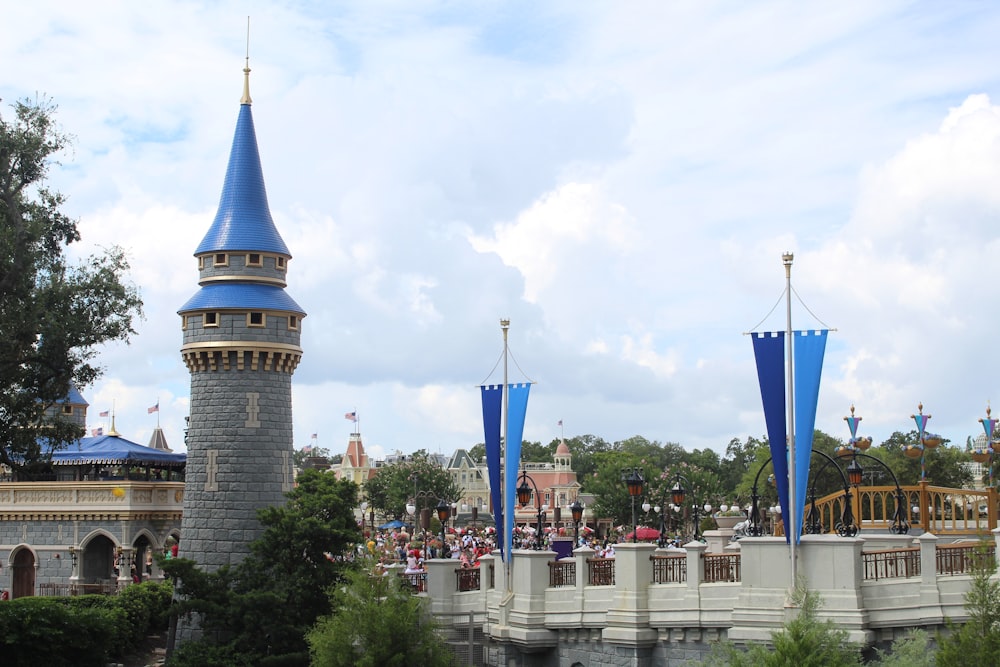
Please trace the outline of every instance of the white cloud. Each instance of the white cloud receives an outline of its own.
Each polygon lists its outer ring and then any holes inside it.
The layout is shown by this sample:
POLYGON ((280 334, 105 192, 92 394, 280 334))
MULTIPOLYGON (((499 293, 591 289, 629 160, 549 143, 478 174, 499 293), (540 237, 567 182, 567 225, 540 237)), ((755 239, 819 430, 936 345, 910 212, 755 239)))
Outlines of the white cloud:
MULTIPOLYGON (((547 442, 563 418, 567 435, 588 431, 614 441, 637 433, 690 446, 723 448, 731 437, 764 433, 749 342, 740 334, 765 316, 784 288, 780 253, 795 251, 794 286, 813 312, 839 331, 831 336, 817 426, 836 435, 852 400, 876 439, 910 426, 909 416, 922 399, 945 435, 961 441, 997 388, 990 362, 991 333, 999 328, 991 290, 1000 205, 996 63, 1000 11, 991 6, 855 5, 790 10, 787 3, 760 3, 737 10, 723 5, 556 6, 453 12, 433 3, 396 7, 350 2, 332 9, 300 3, 205 4, 64 6, 45 1, 9 7, 0 26, 0 63, 0 95, 6 102, 44 90, 60 104, 59 120, 78 137, 75 154, 51 174, 85 235, 80 251, 117 242, 129 250, 148 314, 131 346, 113 345, 102 355, 108 377, 84 393, 92 403, 116 401, 120 430, 144 443, 153 422, 143 410, 158 395, 170 443, 181 441, 189 378, 179 356, 181 336, 176 310, 198 287, 192 252, 214 216, 235 124, 245 48, 244 17, 250 12, 253 110, 272 213, 292 254, 288 291, 305 309, 303 359, 293 385, 296 444, 319 431, 322 445, 341 452, 352 427, 339 413, 357 407, 368 451, 450 450, 482 440, 476 382, 489 372, 501 348, 498 319, 511 318, 510 344, 524 373, 536 379, 525 437, 547 442)), ((796 323, 818 325, 796 304, 796 323)), ((763 326, 784 323, 780 306, 763 326)))

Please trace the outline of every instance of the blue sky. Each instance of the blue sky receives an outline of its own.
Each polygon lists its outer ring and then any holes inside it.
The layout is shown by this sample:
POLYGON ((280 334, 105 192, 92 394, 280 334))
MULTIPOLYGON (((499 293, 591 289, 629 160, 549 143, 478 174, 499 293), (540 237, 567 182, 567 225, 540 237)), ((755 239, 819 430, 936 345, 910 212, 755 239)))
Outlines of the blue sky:
MULTIPOLYGON (((120 432, 145 443, 156 420, 145 412, 158 398, 169 442, 180 447, 189 389, 176 310, 197 289, 194 250, 215 214, 242 90, 246 18, 251 15, 250 64, 254 116, 272 213, 292 254, 288 292, 304 307, 303 360, 293 380, 296 447, 318 432, 320 445, 343 452, 351 424, 340 415, 356 408, 366 444, 375 454, 420 449, 447 452, 482 441, 477 385, 491 370, 501 349, 500 318, 511 319, 510 344, 520 367, 535 382, 524 437, 545 442, 558 436, 591 433, 612 441, 636 435, 721 451, 732 437, 762 436, 765 430, 747 330, 766 316, 785 287, 781 252, 794 251, 793 285, 810 310, 831 328, 816 426, 842 438, 852 402, 875 442, 914 425, 910 417, 922 401, 932 430, 960 443, 977 432, 988 401, 1000 396, 992 342, 999 325, 993 289, 1000 217, 999 9, 988 3, 498 3, 399 2, 287 3, 252 2, 92 3, 79 6, 41 1, 7 9, 0 30, 0 91, 5 115, 13 99, 45 93, 60 106, 59 121, 78 141, 52 176, 85 235, 78 253, 117 242, 129 251, 148 313, 133 344, 105 349, 106 376, 84 392, 98 412, 114 403, 120 432)), ((799 327, 822 326, 798 304, 792 317, 799 327)), ((783 306, 761 328, 784 328, 783 306)))

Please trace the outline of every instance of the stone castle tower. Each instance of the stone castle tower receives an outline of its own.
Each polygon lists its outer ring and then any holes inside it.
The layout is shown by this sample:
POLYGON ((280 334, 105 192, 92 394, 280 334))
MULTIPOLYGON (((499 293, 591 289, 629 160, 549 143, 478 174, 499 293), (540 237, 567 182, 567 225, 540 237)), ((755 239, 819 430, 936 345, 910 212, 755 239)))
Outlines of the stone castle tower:
POLYGON ((303 311, 285 291, 290 254, 273 222, 268 205, 252 116, 248 65, 244 70, 244 90, 218 211, 210 228, 196 250, 200 290, 179 309, 183 332, 182 355, 191 375, 190 414, 186 440, 188 452, 180 555, 210 570, 240 561, 249 553, 248 544, 262 532, 255 512, 260 508, 284 503, 283 494, 292 487, 293 452, 291 377, 301 358, 300 335, 303 311))

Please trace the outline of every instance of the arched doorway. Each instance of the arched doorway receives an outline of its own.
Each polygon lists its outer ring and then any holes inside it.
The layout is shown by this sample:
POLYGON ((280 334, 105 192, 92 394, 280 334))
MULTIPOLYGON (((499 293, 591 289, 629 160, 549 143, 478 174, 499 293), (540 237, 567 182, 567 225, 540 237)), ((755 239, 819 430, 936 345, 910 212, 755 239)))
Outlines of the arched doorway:
POLYGON ((15 553, 12 563, 12 598, 26 597, 34 595, 35 582, 35 557, 31 550, 26 548, 21 548, 15 553))
POLYGON ((116 547, 112 540, 103 535, 97 535, 86 544, 83 548, 80 571, 80 580, 86 584, 97 584, 112 581, 117 577, 114 571, 116 547))
POLYGON ((140 581, 144 581, 151 577, 151 571, 147 571, 147 556, 152 558, 152 546, 151 542, 146 535, 141 535, 135 539, 133 544, 132 565, 140 581))

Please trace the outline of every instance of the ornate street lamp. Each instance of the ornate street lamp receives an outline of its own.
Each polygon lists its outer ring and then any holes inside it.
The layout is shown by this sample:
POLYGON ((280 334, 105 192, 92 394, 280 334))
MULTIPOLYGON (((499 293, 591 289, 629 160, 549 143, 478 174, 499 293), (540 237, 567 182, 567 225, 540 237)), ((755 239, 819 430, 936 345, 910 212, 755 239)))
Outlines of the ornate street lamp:
POLYGON ((360 505, 362 524, 362 537, 364 540, 365 532, 365 517, 366 511, 368 507, 368 502, 363 500, 360 505))
POLYGON ((637 535, 635 499, 643 494, 645 480, 640 469, 638 467, 624 470, 622 476, 622 480, 626 485, 630 497, 631 503, 633 530, 633 543, 637 543, 637 535))
POLYGON ((583 507, 577 498, 570 506, 570 509, 574 524, 574 550, 579 544, 579 525, 582 519, 583 511, 583 507))
POLYGON ((441 533, 442 551, 446 542, 445 532, 447 522, 451 514, 452 507, 447 501, 440 499, 436 508, 438 517, 441 524, 441 533))
POLYGON ((525 507, 530 503, 533 489, 536 500, 537 512, 535 550, 541 550, 541 525, 544 514, 544 510, 548 507, 542 505, 538 488, 534 481, 523 469, 520 478, 520 483, 516 490, 518 501, 521 507, 525 507))

